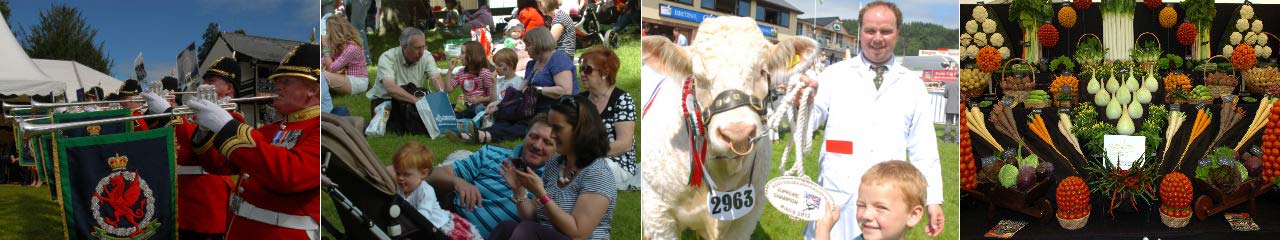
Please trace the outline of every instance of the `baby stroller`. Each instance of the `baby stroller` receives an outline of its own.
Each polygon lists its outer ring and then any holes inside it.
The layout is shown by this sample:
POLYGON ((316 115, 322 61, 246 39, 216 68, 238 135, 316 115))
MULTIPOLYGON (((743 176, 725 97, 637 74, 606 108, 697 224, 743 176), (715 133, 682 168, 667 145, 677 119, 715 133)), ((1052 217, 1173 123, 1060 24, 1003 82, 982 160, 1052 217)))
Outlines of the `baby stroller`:
MULTIPOLYGON (((596 0, 592 3, 588 3, 579 11, 581 18, 577 23, 575 27, 575 31, 578 38, 577 43, 579 48, 585 48, 598 43, 604 43, 607 47, 612 48, 618 47, 620 41, 617 34, 606 34, 611 30, 613 22, 616 22, 620 14, 619 9, 620 5, 615 5, 613 0, 596 0)), ((616 3, 623 3, 620 0, 616 3)))
POLYGON ((322 140, 326 143, 321 152, 322 162, 322 174, 326 180, 322 185, 323 190, 329 194, 334 207, 338 209, 339 219, 347 232, 342 232, 327 218, 321 220, 326 232, 338 239, 381 239, 385 240, 416 239, 449 239, 445 233, 431 223, 399 195, 399 187, 394 182, 393 177, 375 156, 369 146, 363 133, 363 120, 357 117, 342 117, 324 113, 321 118, 323 127, 322 140))

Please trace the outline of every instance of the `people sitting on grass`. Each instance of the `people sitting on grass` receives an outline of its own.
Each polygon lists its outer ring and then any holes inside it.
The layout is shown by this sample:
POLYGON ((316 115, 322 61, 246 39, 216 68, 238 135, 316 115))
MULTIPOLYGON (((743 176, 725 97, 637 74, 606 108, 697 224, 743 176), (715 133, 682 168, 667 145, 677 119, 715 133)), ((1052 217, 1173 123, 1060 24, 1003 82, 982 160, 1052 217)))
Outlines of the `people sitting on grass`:
POLYGON ((527 46, 526 50, 532 59, 528 63, 523 77, 529 81, 529 85, 535 87, 542 96, 538 101, 536 111, 540 113, 546 112, 550 109, 551 103, 563 96, 578 94, 578 79, 574 64, 572 55, 561 51, 556 51, 556 42, 552 37, 548 28, 536 28, 525 33, 523 40, 527 46))
POLYGON ((576 25, 569 13, 559 8, 561 4, 560 0, 541 0, 543 6, 542 11, 548 14, 549 20, 547 24, 551 36, 556 42, 556 50, 560 51, 572 56, 576 49, 576 42, 577 36, 575 30, 576 25))
POLYGON ((393 157, 394 174, 402 192, 401 196, 431 223, 453 239, 483 239, 476 227, 466 219, 457 214, 447 211, 440 207, 435 191, 430 184, 424 184, 430 175, 434 164, 432 151, 427 147, 415 142, 411 141, 401 145, 393 157))
POLYGON ((526 68, 526 63, 531 59, 526 50, 526 46, 522 39, 524 32, 524 26, 517 20, 512 19, 506 26, 505 35, 502 46, 500 48, 510 49, 514 50, 518 57, 517 65, 514 66, 514 70, 518 72, 523 73, 526 68))
MULTIPOLYGON (((456 58, 449 61, 449 69, 453 70, 460 60, 464 66, 450 77, 448 82, 439 82, 435 84, 442 86, 442 91, 451 92, 457 87, 462 87, 463 92, 455 104, 464 110, 455 112, 455 116, 459 119, 469 119, 484 111, 484 107, 495 99, 493 93, 494 73, 491 69, 483 48, 480 43, 473 41, 463 43, 461 58, 456 58)), ((467 126, 460 126, 467 129, 467 126)))
POLYGON ((580 57, 581 62, 578 66, 581 72, 585 91, 577 95, 583 96, 596 106, 608 135, 608 143, 609 149, 606 155, 607 162, 615 177, 618 190, 638 190, 640 182, 639 169, 634 148, 635 129, 637 118, 633 99, 628 93, 616 87, 617 81, 617 74, 620 64, 620 58, 610 49, 602 45, 597 45, 586 50, 580 57))
POLYGON ((368 88, 368 71, 362 43, 357 31, 350 23, 344 15, 338 14, 330 17, 326 20, 328 34, 327 32, 324 42, 331 51, 322 59, 322 63, 327 84, 331 93, 339 96, 365 92, 368 88))
POLYGON ((617 194, 613 177, 604 158, 609 148, 606 139, 606 132, 594 104, 582 96, 565 97, 551 108, 548 119, 554 134, 557 150, 561 155, 547 162, 541 174, 513 163, 503 163, 502 173, 512 191, 521 219, 501 223, 487 239, 610 239, 610 231, 617 194))
POLYGON ((386 123, 386 132, 392 134, 423 134, 427 132, 421 121, 414 104, 421 98, 414 93, 418 91, 425 91, 424 78, 430 77, 431 83, 439 82, 441 78, 438 68, 433 58, 423 55, 430 55, 426 49, 425 35, 422 31, 412 27, 403 28, 399 40, 400 46, 387 50, 381 54, 378 61, 377 80, 365 95, 371 100, 369 116, 374 116, 374 109, 383 102, 391 102, 390 115, 386 123))
POLYGON ((530 167, 534 173, 541 174, 543 167, 556 151, 556 142, 552 138, 552 130, 545 115, 541 115, 533 118, 528 132, 525 136, 523 143, 512 149, 491 145, 487 145, 461 159, 439 165, 429 174, 428 183, 440 191, 453 194, 445 200, 452 205, 458 213, 474 224, 483 236, 489 236, 492 229, 502 222, 519 219, 511 189, 501 174, 502 164, 507 161, 519 161, 530 167))
POLYGON ((544 13, 542 12, 539 0, 517 0, 517 19, 523 24, 524 28, 523 32, 527 34, 527 32, 536 28, 545 26, 547 24, 544 13))

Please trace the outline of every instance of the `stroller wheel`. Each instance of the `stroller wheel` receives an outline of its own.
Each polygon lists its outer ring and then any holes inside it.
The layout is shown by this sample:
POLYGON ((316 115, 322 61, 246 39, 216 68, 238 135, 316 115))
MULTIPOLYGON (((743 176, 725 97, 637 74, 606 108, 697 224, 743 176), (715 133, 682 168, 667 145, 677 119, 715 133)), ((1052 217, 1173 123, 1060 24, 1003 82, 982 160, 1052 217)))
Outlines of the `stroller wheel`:
POLYGON ((620 46, 620 38, 618 33, 611 29, 607 32, 605 33, 605 37, 604 41, 607 47, 614 49, 620 46))

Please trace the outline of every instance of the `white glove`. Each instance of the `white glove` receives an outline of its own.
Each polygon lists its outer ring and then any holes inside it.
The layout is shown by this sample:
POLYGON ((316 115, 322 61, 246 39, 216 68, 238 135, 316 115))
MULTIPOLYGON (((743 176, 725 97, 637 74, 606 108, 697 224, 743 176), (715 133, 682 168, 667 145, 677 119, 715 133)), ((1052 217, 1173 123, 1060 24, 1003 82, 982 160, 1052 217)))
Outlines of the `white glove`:
POLYGON ((229 122, 232 121, 232 116, 218 105, 208 100, 199 99, 199 100, 193 98, 186 101, 185 104, 195 111, 196 121, 199 127, 203 129, 216 132, 229 122))
POLYGON ((145 92, 140 95, 145 99, 149 109, 149 113, 154 114, 162 113, 169 109, 172 106, 164 98, 154 93, 149 92, 145 92))

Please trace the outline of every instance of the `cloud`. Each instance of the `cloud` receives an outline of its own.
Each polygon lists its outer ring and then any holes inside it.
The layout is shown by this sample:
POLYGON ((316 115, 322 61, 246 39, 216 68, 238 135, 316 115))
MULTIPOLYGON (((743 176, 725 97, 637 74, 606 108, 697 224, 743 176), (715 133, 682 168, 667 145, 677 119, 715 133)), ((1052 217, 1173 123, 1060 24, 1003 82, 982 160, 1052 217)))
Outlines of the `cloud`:
MULTIPOLYGON (((957 1, 951 0, 890 0, 898 5, 903 12, 905 22, 926 22, 938 24, 950 28, 959 28, 959 5, 957 1)), ((843 19, 857 19, 858 13, 862 4, 872 2, 868 0, 823 0, 821 5, 814 5, 817 0, 785 0, 804 12, 800 17, 805 18, 837 16, 843 19)))

